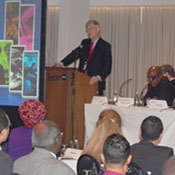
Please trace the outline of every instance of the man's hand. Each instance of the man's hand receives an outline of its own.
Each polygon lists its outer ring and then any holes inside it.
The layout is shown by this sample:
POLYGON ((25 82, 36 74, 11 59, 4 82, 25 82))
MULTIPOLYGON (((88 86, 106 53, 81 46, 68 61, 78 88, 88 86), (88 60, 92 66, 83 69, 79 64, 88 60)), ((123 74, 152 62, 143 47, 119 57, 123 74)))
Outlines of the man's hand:
POLYGON ((96 76, 92 76, 89 83, 91 85, 93 85, 99 81, 99 78, 96 76))
POLYGON ((54 62, 52 67, 61 67, 61 66, 59 62, 56 61, 54 62))

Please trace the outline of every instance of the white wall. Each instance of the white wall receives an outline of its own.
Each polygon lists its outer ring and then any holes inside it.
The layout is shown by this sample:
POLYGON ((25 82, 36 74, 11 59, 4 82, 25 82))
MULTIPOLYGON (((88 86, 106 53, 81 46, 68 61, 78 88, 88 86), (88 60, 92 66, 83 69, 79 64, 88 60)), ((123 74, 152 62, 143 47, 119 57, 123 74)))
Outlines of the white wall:
MULTIPOLYGON (((175 0, 90 0, 90 6, 119 6, 117 5, 122 6, 120 5, 127 6, 148 5, 175 5, 175 0)), ((61 0, 48 0, 48 5, 59 5, 59 4, 61 0)), ((82 2, 89 1, 87 0, 82 0, 82 2)), ((67 0, 63 0, 61 1, 65 1, 67 0)), ((71 0, 73 1, 75 0, 71 0)))

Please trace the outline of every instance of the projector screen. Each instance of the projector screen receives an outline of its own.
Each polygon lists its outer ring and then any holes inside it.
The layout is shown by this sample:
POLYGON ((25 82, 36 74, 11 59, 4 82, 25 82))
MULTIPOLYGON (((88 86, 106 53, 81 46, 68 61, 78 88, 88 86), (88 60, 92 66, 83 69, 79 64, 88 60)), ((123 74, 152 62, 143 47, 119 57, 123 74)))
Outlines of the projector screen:
POLYGON ((42 5, 43 1, 46 5, 46 1, 40 0, 20 0, 16 1, 12 0, 1 0, 0 3, 0 105, 18 106, 25 100, 30 98, 35 99, 40 99, 41 79, 41 67, 42 69, 41 63, 44 64, 44 58, 42 53, 45 49, 41 48, 46 46, 41 44, 42 40, 42 22, 43 8, 47 7, 42 5))

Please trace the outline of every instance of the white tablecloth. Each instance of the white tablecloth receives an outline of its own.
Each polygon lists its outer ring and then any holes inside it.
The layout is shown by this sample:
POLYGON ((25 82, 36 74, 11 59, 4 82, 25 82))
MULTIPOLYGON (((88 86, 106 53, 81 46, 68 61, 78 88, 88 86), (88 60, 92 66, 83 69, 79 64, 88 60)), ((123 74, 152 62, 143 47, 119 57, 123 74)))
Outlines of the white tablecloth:
POLYGON ((171 109, 161 111, 157 109, 150 109, 146 107, 119 107, 115 105, 103 105, 89 104, 85 104, 85 145, 90 138, 95 125, 101 111, 107 108, 111 108, 117 111, 120 115, 122 119, 122 130, 124 135, 130 143, 131 144, 133 144, 139 141, 139 129, 142 122, 144 118, 148 117, 150 115, 154 115, 158 117, 162 120, 164 126, 163 137, 161 142, 160 145, 169 146, 173 148, 175 153, 175 111, 171 109))

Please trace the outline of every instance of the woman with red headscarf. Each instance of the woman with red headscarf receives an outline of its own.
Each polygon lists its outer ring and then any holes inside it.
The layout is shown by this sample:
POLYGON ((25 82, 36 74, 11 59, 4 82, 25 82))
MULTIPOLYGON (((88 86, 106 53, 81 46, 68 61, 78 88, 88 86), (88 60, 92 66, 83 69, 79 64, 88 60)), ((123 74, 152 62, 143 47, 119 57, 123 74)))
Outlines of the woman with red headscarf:
POLYGON ((10 134, 8 146, 8 154, 15 160, 22 156, 23 156, 31 152, 32 150, 31 136, 32 132, 32 128, 38 123, 43 120, 44 120, 46 114, 46 110, 45 107, 40 101, 32 99, 31 99, 24 101, 19 107, 18 112, 19 110, 19 115, 24 124, 24 126, 21 126, 12 130, 10 134))

